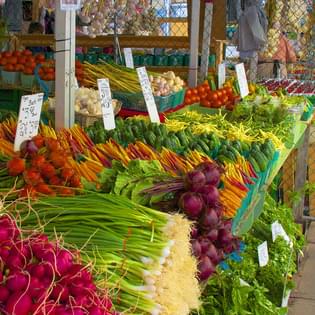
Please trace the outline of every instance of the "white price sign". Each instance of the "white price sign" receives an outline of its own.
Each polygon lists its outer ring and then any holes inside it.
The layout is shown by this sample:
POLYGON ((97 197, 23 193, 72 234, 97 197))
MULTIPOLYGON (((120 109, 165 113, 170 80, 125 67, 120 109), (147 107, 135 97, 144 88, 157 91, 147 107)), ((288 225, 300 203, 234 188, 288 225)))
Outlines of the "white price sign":
POLYGON ((268 248, 267 241, 266 241, 259 245, 258 248, 258 258, 260 267, 263 267, 267 265, 269 260, 268 248))
POLYGON ((28 95, 22 96, 21 101, 20 107, 17 127, 15 139, 14 144, 14 150, 19 152, 21 144, 25 141, 28 140, 37 135, 40 119, 41 111, 43 100, 44 93, 40 93, 38 94, 28 95))
POLYGON ((79 85, 78 82, 77 77, 74 77, 74 85, 75 89, 79 89, 79 85))
POLYGON ((241 64, 237 64, 235 67, 237 77, 240 89, 240 94, 242 98, 246 97, 249 93, 248 81, 247 80, 244 64, 242 62, 241 64))
POLYGON ((137 72, 140 83, 142 90, 143 95, 146 103, 147 108, 150 118, 151 122, 156 123, 160 123, 160 119, 159 116, 154 97, 152 92, 151 85, 145 66, 140 68, 137 68, 137 72))
POLYGON ((226 80, 226 66, 223 62, 222 64, 219 64, 218 69, 218 84, 219 88, 222 88, 226 80))
POLYGON ((126 67, 134 69, 134 64, 132 50, 131 48, 124 48, 124 54, 126 67))
POLYGON ((271 226, 272 231, 272 235, 273 243, 279 235, 281 237, 289 244, 291 244, 292 243, 289 237, 285 231, 282 225, 277 221, 275 221, 271 226))
POLYGON ((102 110, 104 127, 106 130, 110 130, 115 129, 115 118, 112 103, 111 92, 110 88, 109 81, 106 77, 105 79, 98 79, 97 81, 100 98, 101 102, 101 106, 102 110))
POLYGON ((78 10, 81 9, 81 0, 60 0, 60 6, 61 10, 66 11, 74 10, 78 10))
POLYGON ((286 296, 283 297, 281 307, 287 307, 288 305, 289 300, 291 292, 290 290, 286 295, 286 296))

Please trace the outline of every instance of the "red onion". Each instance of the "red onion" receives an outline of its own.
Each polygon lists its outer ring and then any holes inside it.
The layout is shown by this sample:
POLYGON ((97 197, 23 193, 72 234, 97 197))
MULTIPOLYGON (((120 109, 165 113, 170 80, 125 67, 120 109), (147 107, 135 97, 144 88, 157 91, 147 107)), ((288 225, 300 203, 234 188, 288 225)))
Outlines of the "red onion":
POLYGON ((215 271, 215 268, 211 261, 207 256, 203 256, 199 262, 198 266, 199 274, 199 279, 200 281, 204 281, 208 279, 215 271))
POLYGON ((208 231, 205 235, 206 238, 207 236, 207 240, 208 239, 212 242, 216 241, 218 238, 218 230, 214 228, 212 228, 212 229, 208 231))
POLYGON ((188 172, 185 177, 185 185, 186 189, 191 191, 195 192, 201 188, 206 184, 206 178, 204 174, 200 171, 194 170, 195 171, 188 172))
POLYGON ((218 186, 220 182, 220 178, 221 174, 219 169, 217 165, 213 163, 209 162, 205 162, 201 164, 200 164, 197 169, 203 173, 206 179, 206 184, 211 185, 218 186))
POLYGON ((201 246, 198 240, 194 240, 193 242, 192 240, 192 251, 194 256, 196 257, 200 257, 200 256, 202 252, 201 246))
POLYGON ((208 228, 213 228, 217 226, 219 220, 216 211, 210 208, 211 209, 206 209, 202 218, 201 223, 203 227, 208 228))
POLYGON ((206 185, 204 186, 198 190, 198 193, 200 193, 206 205, 212 206, 218 204, 220 196, 219 193, 218 189, 215 186, 211 185, 206 185))
POLYGON ((203 201, 199 194, 197 194, 193 192, 187 192, 181 195, 179 202, 179 206, 186 214, 188 216, 193 219, 198 218, 202 212, 204 205, 203 201))

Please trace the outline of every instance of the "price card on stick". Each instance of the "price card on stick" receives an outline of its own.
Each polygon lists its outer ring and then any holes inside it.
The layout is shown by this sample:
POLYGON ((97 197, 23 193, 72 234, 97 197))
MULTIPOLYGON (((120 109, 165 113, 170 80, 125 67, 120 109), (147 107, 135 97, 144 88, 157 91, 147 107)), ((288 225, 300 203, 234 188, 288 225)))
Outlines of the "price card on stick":
POLYGON ((60 0, 60 6, 61 10, 66 11, 74 10, 78 10, 81 9, 81 0, 60 0))
POLYGON ((142 68, 137 68, 138 77, 139 79, 143 94, 147 108, 150 118, 151 122, 156 123, 160 123, 160 119, 151 87, 151 84, 145 67, 140 67, 142 68))
POLYGON ((262 267, 266 266, 268 264, 269 258, 268 249, 267 240, 260 245, 258 247, 258 254, 259 266, 262 267))
POLYGON ((22 96, 20 106, 18 121, 15 139, 14 144, 14 150, 19 152, 21 144, 25 141, 28 140, 37 135, 40 120, 41 110, 43 102, 43 98, 44 94, 40 93, 38 94, 28 95, 22 96))
POLYGON ((277 221, 275 221, 271 226, 272 231, 272 235, 273 243, 279 235, 281 237, 289 244, 291 244, 292 243, 289 237, 285 231, 282 225, 277 221))
POLYGON ((104 127, 106 130, 110 130, 115 129, 115 117, 112 104, 111 92, 110 89, 109 81, 106 77, 106 79, 98 79, 97 81, 101 104, 103 119, 104 127))
POLYGON ((244 64, 242 62, 241 64, 237 64, 235 67, 237 77, 240 89, 240 94, 242 98, 246 97, 249 93, 248 81, 247 80, 244 64))
POLYGON ((219 88, 222 88, 225 82, 226 78, 226 66, 223 62, 222 64, 219 64, 218 69, 218 82, 219 88))
POLYGON ((126 67, 134 69, 134 64, 132 50, 131 48, 124 48, 124 55, 125 59, 126 67))

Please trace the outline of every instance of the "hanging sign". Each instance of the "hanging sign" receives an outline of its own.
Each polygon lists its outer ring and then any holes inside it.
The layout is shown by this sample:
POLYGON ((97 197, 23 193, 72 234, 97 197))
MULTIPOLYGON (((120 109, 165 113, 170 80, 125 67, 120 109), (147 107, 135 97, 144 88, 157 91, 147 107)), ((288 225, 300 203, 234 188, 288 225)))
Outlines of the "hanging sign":
POLYGON ((76 10, 80 10, 81 8, 81 0, 60 0, 60 6, 61 10, 65 11, 76 10))
POLYGON ((292 243, 289 237, 285 231, 282 225, 277 221, 275 221, 271 226, 272 231, 272 235, 273 243, 279 235, 281 237, 289 244, 291 244, 292 243))
POLYGON ((126 67, 134 69, 134 64, 132 50, 131 48, 124 48, 124 54, 126 67))
POLYGON ((137 72, 140 83, 147 108, 150 118, 151 122, 156 123, 160 123, 160 119, 159 116, 154 97, 152 91, 150 81, 145 67, 140 67, 142 68, 137 68, 137 72))
POLYGON ((14 151, 19 151, 21 145, 24 141, 29 140, 33 137, 37 135, 40 119, 41 111, 43 100, 44 93, 37 94, 29 95, 22 96, 20 106, 18 121, 15 138, 14 145, 14 151))
POLYGON ((268 264, 269 258, 268 249, 267 240, 260 245, 258 247, 258 254, 259 266, 262 267, 266 266, 268 264))
POLYGON ((218 87, 221 88, 222 88, 225 82, 226 78, 226 66, 223 62, 222 64, 219 64, 218 69, 218 87))
POLYGON ((104 127, 106 130, 110 130, 115 129, 115 117, 112 104, 111 92, 110 89, 109 81, 106 77, 106 79, 98 79, 97 81, 101 104, 103 119, 104 127))
POLYGON ((241 98, 242 98, 246 97, 249 93, 248 81, 247 80, 244 64, 242 62, 241 64, 237 64, 235 67, 237 77, 239 86, 240 88, 240 92, 241 98))

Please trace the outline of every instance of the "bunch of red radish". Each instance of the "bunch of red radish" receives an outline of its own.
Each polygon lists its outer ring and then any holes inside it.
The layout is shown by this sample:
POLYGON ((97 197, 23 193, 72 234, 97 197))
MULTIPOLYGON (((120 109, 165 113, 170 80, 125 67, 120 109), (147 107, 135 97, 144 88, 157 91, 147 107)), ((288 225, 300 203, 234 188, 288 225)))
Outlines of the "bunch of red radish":
POLYGON ((0 220, 0 313, 7 315, 42 315, 46 314, 55 315, 118 315, 112 310, 112 303, 106 293, 98 290, 93 282, 92 275, 86 267, 76 262, 76 257, 70 252, 60 247, 57 243, 49 242, 47 237, 42 234, 33 235, 23 238, 21 232, 12 218, 7 215, 3 215, 0 220))
POLYGON ((224 220, 222 213, 222 206, 220 203, 220 196, 218 188, 220 184, 221 170, 216 164, 207 162, 198 166, 198 168, 190 172, 185 175, 185 192, 181 193, 178 204, 180 208, 188 217, 196 222, 191 235, 191 240, 193 252, 198 259, 199 279, 203 281, 207 280, 215 271, 217 265, 224 259, 225 255, 231 253, 239 248, 239 240, 233 236, 231 231, 232 227, 232 220, 224 220))
POLYGON ((73 188, 81 188, 81 180, 79 175, 67 164, 68 158, 67 154, 56 139, 50 138, 45 138, 40 135, 38 135, 27 141, 22 144, 19 158, 15 157, 7 162, 8 175, 22 178, 24 182, 24 187, 21 193, 21 197, 28 196, 35 197, 37 193, 48 195, 53 195, 57 194, 66 196, 75 194, 73 188))

